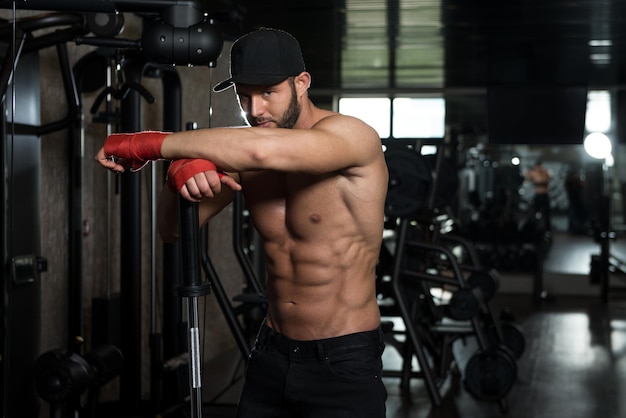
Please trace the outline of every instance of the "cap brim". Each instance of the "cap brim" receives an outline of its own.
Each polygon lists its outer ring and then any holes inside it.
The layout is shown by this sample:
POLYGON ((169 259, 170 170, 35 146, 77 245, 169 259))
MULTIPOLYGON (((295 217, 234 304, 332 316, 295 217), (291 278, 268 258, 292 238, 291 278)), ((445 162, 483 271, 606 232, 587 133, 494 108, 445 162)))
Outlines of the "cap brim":
POLYGON ((253 85, 272 85, 280 83, 290 77, 287 75, 268 75, 254 74, 252 75, 241 75, 232 77, 217 84, 213 89, 213 91, 218 92, 222 91, 230 87, 236 83, 240 84, 253 85))
POLYGON ((220 92, 227 89, 227 88, 231 87, 234 83, 231 77, 228 79, 223 81, 214 86, 213 91, 216 92, 220 92))

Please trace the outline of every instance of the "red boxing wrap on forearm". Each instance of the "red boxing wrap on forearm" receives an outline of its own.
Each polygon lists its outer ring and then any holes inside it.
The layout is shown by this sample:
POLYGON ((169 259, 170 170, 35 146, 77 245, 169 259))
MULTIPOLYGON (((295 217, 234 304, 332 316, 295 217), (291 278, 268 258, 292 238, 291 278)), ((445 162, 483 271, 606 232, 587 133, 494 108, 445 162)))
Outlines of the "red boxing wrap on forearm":
POLYGON ((104 146, 104 151, 107 157, 116 157, 128 161, 133 171, 140 170, 149 161, 158 160, 162 158, 161 151, 161 147, 164 140, 170 133, 155 131, 144 131, 135 133, 117 133, 109 135, 105 141, 104 146))
MULTIPOLYGON (((208 171, 217 171, 216 166, 210 161, 202 159, 180 159, 178 160, 172 161, 168 169, 167 176, 167 184, 172 191, 178 192, 184 186, 186 182, 196 174, 208 171)), ((223 176, 223 174, 219 172, 219 177, 223 176)))

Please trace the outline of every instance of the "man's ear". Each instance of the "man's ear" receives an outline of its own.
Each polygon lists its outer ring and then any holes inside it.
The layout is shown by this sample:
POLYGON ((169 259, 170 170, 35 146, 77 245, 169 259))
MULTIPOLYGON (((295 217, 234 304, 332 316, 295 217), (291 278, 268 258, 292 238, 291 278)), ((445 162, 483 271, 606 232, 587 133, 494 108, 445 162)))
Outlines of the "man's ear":
POLYGON ((296 76, 295 77, 295 84, 298 95, 305 94, 308 89, 309 89, 311 82, 311 77, 310 73, 306 72, 303 72, 296 76))

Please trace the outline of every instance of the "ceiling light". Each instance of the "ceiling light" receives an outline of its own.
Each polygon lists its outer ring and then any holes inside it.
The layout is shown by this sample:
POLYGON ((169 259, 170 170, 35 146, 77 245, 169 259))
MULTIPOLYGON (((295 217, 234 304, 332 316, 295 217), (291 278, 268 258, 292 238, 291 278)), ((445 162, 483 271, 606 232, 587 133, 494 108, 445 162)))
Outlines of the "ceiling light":
POLYGON ((605 40, 590 40, 589 42, 589 46, 594 47, 608 47, 612 46, 612 41, 607 39, 603 39, 605 40))
POLYGON ((598 132, 593 132, 588 135, 584 140, 584 148, 587 153, 592 157, 598 159, 606 159, 611 153, 612 149, 612 145, 610 140, 605 134, 598 132))
POLYGON ((596 53, 594 54, 590 54, 590 57, 591 61, 598 63, 609 63, 611 60, 611 54, 609 53, 596 53))
POLYGON ((587 105, 585 119, 585 127, 588 132, 608 132, 611 128, 612 119, 611 106, 611 96, 609 90, 589 90, 587 96, 587 105))

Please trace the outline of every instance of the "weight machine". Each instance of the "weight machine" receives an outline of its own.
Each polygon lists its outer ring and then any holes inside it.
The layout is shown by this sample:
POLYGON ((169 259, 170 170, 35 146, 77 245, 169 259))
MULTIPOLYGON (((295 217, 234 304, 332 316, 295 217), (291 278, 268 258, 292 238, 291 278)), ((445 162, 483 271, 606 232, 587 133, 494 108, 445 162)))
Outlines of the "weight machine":
MULTIPOLYGON (((149 93, 141 88, 141 79, 150 71, 163 75, 164 94, 175 107, 164 112, 164 130, 180 130, 180 87, 170 65, 211 65, 220 53, 222 46, 221 34, 208 19, 201 1, 151 1, 129 0, 91 2, 68 0, 54 3, 52 11, 67 12, 13 21, 0 29, 8 41, 0 78, 6 104, 9 84, 20 79, 15 70, 22 62, 35 69, 38 65, 28 58, 40 49, 52 46, 57 47, 69 109, 67 117, 60 121, 40 126, 37 117, 25 121, 20 117, 4 122, 4 132, 11 132, 11 139, 3 141, 3 161, 13 162, 3 171, 18 175, 21 165, 39 164, 38 137, 56 130, 70 128, 72 155, 70 159, 72 189, 70 207, 70 282, 71 297, 68 351, 44 353, 38 367, 39 390, 45 387, 46 368, 58 370, 78 378, 68 382, 74 386, 67 396, 78 396, 91 383, 70 371, 76 366, 88 369, 75 338, 82 336, 82 262, 81 241, 83 232, 81 199, 82 175, 82 145, 79 133, 80 99, 67 55, 66 42, 72 42, 125 51, 122 65, 126 83, 120 87, 107 85, 100 98, 112 97, 121 101, 120 119, 112 122, 110 112, 103 113, 108 124, 116 123, 121 131, 141 131, 141 98, 151 99, 149 93), (146 18, 142 39, 136 40, 115 38, 124 23, 119 12, 140 12, 153 18, 146 18), (40 37, 33 36, 32 31, 57 25, 70 27, 40 37), (30 148, 30 158, 24 158, 23 144, 30 148), (102 16, 108 17, 103 25, 102 16)), ((104 355, 113 363, 108 372, 121 374, 121 403, 128 414, 140 414, 142 409, 140 387, 140 310, 141 244, 140 240, 141 184, 137 173, 127 173, 121 176, 121 196, 122 226, 120 315, 126 319, 120 322, 120 341, 124 367, 117 367, 121 362, 116 355, 104 355)), ((34 195, 31 211, 24 211, 22 215, 32 214, 28 229, 34 227, 31 244, 23 246, 19 243, 25 239, 4 232, 3 251, 6 266, 11 266, 13 282, 4 280, 4 292, 12 302, 19 302, 21 291, 13 290, 16 284, 29 288, 29 301, 23 305, 39 308, 39 273, 45 270, 45 259, 40 256, 38 229, 38 200, 34 195)), ((13 370, 19 370, 26 380, 33 381, 33 376, 22 371, 29 370, 39 349, 38 334, 33 334, 29 344, 24 356, 19 356, 8 340, 18 336, 6 331, 3 343, 2 394, 3 412, 9 416, 36 416, 38 409, 30 413, 24 409, 25 405, 37 405, 34 386, 14 384, 13 370)), ((1 0, 0 8, 12 9, 50 10, 51 3, 44 0, 24 2, 1 0)), ((3 200, 20 200, 14 192, 18 188, 38 195, 38 179, 24 187, 13 175, 8 189, 3 188, 3 200)), ((192 416, 199 416, 201 403, 196 379, 198 361, 192 361, 190 365, 192 416)), ((165 269, 177 277, 179 262, 176 248, 164 249, 166 256, 165 269)), ((19 226, 17 208, 8 213, 3 210, 3 224, 13 230, 19 226)), ((51 415, 86 411, 73 402, 68 407, 51 408, 51 415)), ((60 392, 44 398, 58 402, 64 388, 57 388, 60 392)), ((3 316, 9 319, 19 314, 8 313, 10 306, 3 306, 3 316)), ((152 332, 151 347, 159 346, 160 338, 152 332)), ((95 379, 101 383, 113 377, 107 373, 95 379)), ((176 319, 180 307, 174 302, 172 318, 176 319)), ((197 332, 197 324, 191 323, 190 333, 197 332)), ((187 291, 182 296, 192 298, 197 294, 187 291)), ((197 360, 197 354, 189 347, 191 358, 197 360)), ((160 358, 160 349, 154 348, 153 355, 160 358)), ((14 95, 23 91, 12 86, 14 95)), ((159 407, 153 398, 152 411, 159 407)), ((27 329, 35 330, 39 327, 34 324, 27 329)), ((27 317, 39 317, 31 311, 27 317)), ((165 336, 175 341, 176 335, 165 336)))

